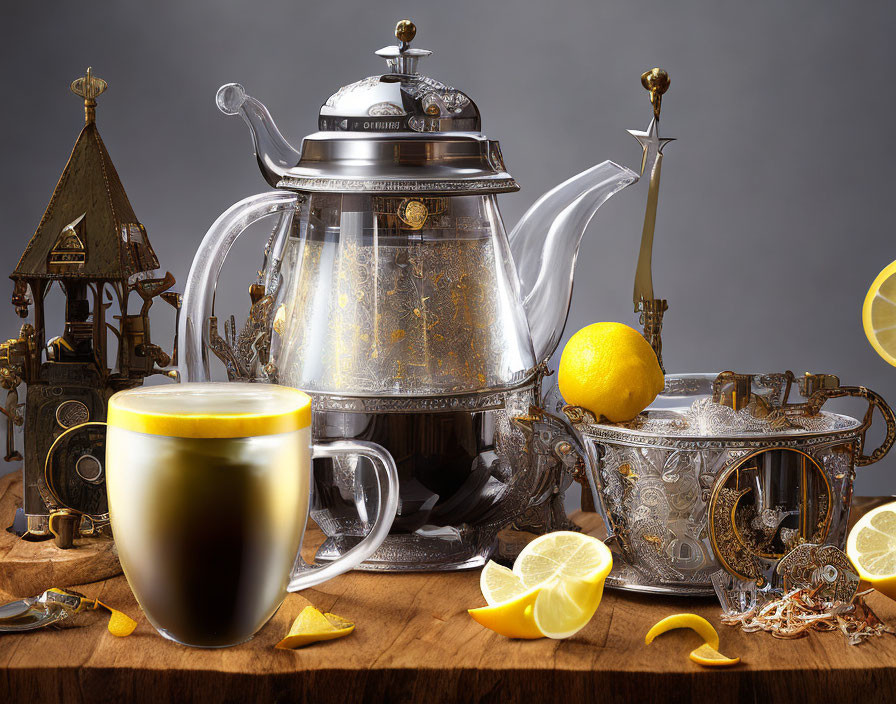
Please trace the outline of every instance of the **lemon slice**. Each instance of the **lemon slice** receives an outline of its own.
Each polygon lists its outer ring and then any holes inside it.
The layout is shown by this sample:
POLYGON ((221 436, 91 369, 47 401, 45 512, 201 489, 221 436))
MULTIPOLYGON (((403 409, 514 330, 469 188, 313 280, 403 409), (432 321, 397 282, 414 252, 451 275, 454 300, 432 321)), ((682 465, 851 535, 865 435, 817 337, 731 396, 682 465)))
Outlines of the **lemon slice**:
POLYGON ((584 579, 602 573, 606 576, 612 566, 612 555, 609 549, 598 539, 581 533, 569 531, 557 531, 540 536, 532 541, 524 548, 515 561, 513 571, 520 579, 525 587, 529 588, 539 585, 545 585, 555 579, 575 578, 584 579))
POLYGON ((868 340, 880 356, 891 365, 896 366, 896 262, 892 262, 876 277, 867 294, 864 303, 862 313, 863 326, 868 340))
POLYGON ((353 631, 354 623, 333 614, 321 612, 312 606, 304 608, 293 623, 287 636, 275 645, 279 649, 293 649, 305 646, 315 642, 339 638, 347 635, 353 631))
POLYGON ((657 636, 674 629, 688 628, 694 631, 704 639, 705 643, 715 650, 719 648, 719 636, 715 628, 704 617, 691 613, 681 613, 666 617, 651 627, 645 637, 645 643, 649 645, 657 636))
POLYGON ((508 601, 475 609, 467 610, 471 617, 483 626, 509 638, 534 639, 544 637, 544 633, 537 626, 534 619, 534 609, 536 600, 542 591, 540 587, 536 587, 508 601))
POLYGON ((874 509, 863 516, 850 531, 847 542, 847 554, 857 569, 860 577, 873 585, 875 589, 896 600, 896 501, 874 509))
POLYGON ((706 643, 689 653, 689 658, 694 662, 701 665, 711 667, 724 667, 738 664, 740 661, 740 657, 730 658, 718 652, 707 643, 706 643))
POLYGON ((491 606, 514 599, 527 591, 520 578, 510 569, 490 560, 482 570, 480 578, 480 589, 489 606, 491 606))

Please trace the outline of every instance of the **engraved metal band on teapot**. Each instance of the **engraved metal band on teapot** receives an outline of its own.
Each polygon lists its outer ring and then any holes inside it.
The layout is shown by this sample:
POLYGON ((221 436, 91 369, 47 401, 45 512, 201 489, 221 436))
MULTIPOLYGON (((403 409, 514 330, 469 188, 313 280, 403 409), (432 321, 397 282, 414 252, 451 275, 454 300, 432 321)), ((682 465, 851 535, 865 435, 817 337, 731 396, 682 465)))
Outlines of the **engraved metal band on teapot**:
POLYGON ((535 378, 529 378, 526 382, 510 388, 465 394, 421 396, 349 396, 309 391, 312 398, 312 410, 318 412, 393 413, 421 413, 434 412, 499 410, 504 408, 506 395, 535 385, 535 378))
POLYGON ((519 187, 506 169, 499 143, 478 134, 460 133, 433 135, 362 134, 319 132, 308 136, 303 141, 299 163, 283 173, 277 187, 306 191, 386 193, 429 193, 445 195, 472 193, 495 193, 516 191, 519 187))
POLYGON ((397 413, 498 410, 504 407, 504 391, 491 393, 449 396, 411 397, 348 397, 329 394, 312 393, 312 410, 317 411, 325 411, 371 413, 397 413))
POLYGON ((278 182, 277 188, 314 192, 334 192, 338 193, 349 192, 374 193, 437 193, 449 195, 461 195, 473 193, 501 193, 518 191, 519 187, 514 179, 510 178, 491 179, 485 178, 473 181, 457 180, 394 180, 376 179, 370 180, 297 177, 285 177, 278 182))

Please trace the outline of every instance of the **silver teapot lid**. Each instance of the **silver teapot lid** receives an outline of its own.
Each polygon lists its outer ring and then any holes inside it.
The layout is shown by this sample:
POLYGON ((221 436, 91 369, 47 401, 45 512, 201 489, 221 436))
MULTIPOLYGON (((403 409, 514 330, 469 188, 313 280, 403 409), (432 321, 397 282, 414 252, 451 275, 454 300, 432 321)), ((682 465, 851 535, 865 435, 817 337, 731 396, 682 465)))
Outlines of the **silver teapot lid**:
POLYGON ((371 76, 341 88, 324 103, 319 112, 319 127, 320 131, 441 133, 452 132, 479 132, 481 128, 480 112, 474 102, 462 91, 421 74, 417 70, 419 59, 433 54, 428 50, 409 47, 417 28, 408 20, 401 20, 396 27, 395 34, 400 44, 382 48, 375 53, 385 59, 389 72, 381 75, 371 76))
POLYGON ((400 20, 394 32, 399 43, 379 50, 376 54, 386 59, 388 73, 368 77, 341 88, 326 101, 319 111, 319 132, 304 138, 299 163, 286 174, 277 186, 307 191, 389 193, 400 192, 454 194, 510 192, 519 188, 505 167, 498 142, 482 135, 480 114, 476 105, 465 93, 418 72, 418 61, 433 52, 409 46, 417 30, 411 20, 400 20))

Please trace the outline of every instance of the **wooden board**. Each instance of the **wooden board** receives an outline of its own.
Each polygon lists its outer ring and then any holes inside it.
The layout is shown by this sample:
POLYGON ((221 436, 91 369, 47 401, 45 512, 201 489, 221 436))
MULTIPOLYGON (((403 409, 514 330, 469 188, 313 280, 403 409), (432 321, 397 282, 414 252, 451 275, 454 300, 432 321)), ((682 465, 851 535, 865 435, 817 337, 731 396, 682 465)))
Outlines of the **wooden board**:
MULTIPOLYGON (((718 624, 719 606, 714 600, 659 597, 608 591, 595 618, 582 632, 567 640, 511 641, 482 628, 469 617, 465 609, 482 605, 477 572, 392 575, 356 572, 338 577, 316 588, 288 596, 281 609, 250 643, 222 650, 195 650, 162 639, 143 618, 123 576, 78 588, 138 618, 137 631, 125 640, 109 635, 102 614, 85 614, 62 630, 0 636, 0 702, 173 702, 177 701, 350 703, 357 702, 562 702, 566 704, 588 701, 642 703, 675 701, 728 702, 892 702, 896 686, 896 637, 888 636, 860 646, 849 646, 839 633, 814 633, 804 639, 784 642, 762 633, 748 634, 718 624), (706 670, 687 660, 687 653, 699 643, 694 633, 670 632, 647 647, 643 640, 648 627, 661 618, 680 611, 696 611, 719 628, 723 652, 743 657, 743 664, 733 669, 706 670), (293 618, 309 603, 357 622, 356 632, 346 638, 294 651, 278 651, 272 646, 286 633, 293 618)), ((869 602, 888 623, 896 624, 896 603, 874 594, 869 602)), ((309 530, 305 553, 308 558, 323 536, 309 530)))
POLYGON ((18 597, 32 596, 54 586, 68 586, 101 580, 121 574, 121 569, 114 544, 111 540, 102 538, 77 538, 75 549, 63 550, 57 548, 53 540, 34 542, 22 540, 6 530, 13 520, 15 509, 22 506, 22 493, 21 472, 0 477, 0 591, 18 597))

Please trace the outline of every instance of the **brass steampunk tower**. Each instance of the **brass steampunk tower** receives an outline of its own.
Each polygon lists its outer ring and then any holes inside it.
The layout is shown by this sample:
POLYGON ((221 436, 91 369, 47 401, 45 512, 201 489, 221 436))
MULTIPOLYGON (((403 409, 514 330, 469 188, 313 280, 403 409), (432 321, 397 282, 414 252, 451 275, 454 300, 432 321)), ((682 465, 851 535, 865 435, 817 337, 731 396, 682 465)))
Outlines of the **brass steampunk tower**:
POLYGON ((19 316, 26 319, 33 304, 33 323, 24 323, 18 337, 0 345, 0 382, 7 391, 7 461, 23 459, 14 447, 13 426, 24 424, 24 506, 29 533, 40 535, 48 533, 51 514, 58 514, 84 532, 94 532, 108 521, 104 481, 104 429, 97 421, 105 421, 107 400, 115 391, 140 385, 148 375, 166 372, 170 356, 150 341, 149 310, 156 295, 177 307, 177 295, 167 291, 175 282, 170 272, 162 278, 152 278, 159 263, 142 225, 138 221, 95 124, 96 99, 108 85, 87 70, 87 75, 73 82, 70 89, 85 101, 85 122, 40 223, 11 275, 14 282, 12 302, 19 316), (53 286, 59 285, 65 297, 64 326, 60 333, 47 339, 45 302, 53 286), (17 386, 23 382, 27 385, 24 419, 19 410, 17 386), (136 292, 143 303, 136 313, 129 312, 130 293, 136 292), (120 313, 107 321, 107 310, 114 305, 120 313))

